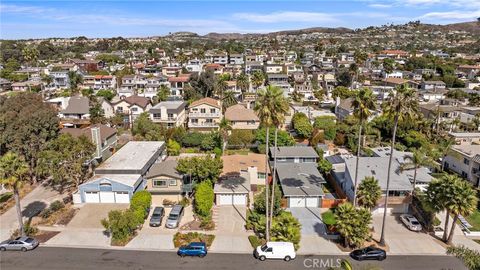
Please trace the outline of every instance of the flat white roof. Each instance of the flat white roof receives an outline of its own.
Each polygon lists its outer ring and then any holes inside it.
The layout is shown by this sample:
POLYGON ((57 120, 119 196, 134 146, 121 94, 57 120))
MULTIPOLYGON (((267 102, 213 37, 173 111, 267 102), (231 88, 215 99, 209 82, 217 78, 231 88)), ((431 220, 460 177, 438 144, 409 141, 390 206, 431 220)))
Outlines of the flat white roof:
POLYGON ((126 144, 98 167, 97 170, 120 170, 124 171, 133 170, 141 170, 164 145, 164 141, 131 141, 126 144))
POLYGON ((107 174, 103 175, 95 175, 86 183, 93 182, 103 179, 109 180, 123 184, 128 186, 135 187, 135 185, 141 177, 141 175, 139 174, 107 174))

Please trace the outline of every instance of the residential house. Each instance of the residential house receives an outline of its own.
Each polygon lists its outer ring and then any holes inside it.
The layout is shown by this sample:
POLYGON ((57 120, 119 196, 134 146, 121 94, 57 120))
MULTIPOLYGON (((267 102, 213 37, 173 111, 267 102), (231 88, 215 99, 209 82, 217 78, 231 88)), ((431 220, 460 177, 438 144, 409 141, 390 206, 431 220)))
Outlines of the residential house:
MULTIPOLYGON (((266 172, 266 158, 264 154, 249 153, 246 155, 225 155, 221 157, 223 164, 222 175, 221 173, 220 178, 224 178, 234 176, 240 176, 241 173, 248 173, 249 175, 250 184, 252 185, 252 190, 256 190, 256 186, 261 185, 265 185, 266 177, 265 170, 266 172)), ((270 169, 267 165, 268 173, 270 175, 270 169)))
POLYGON ((213 55, 212 59, 212 63, 221 65, 225 65, 229 63, 228 59, 228 55, 224 53, 225 54, 219 54, 213 55))
POLYGON ((240 174, 236 176, 230 176, 221 178, 214 186, 215 201, 216 205, 239 205, 248 207, 249 197, 251 190, 250 178, 250 174, 245 172, 240 172, 240 174))
POLYGON ((475 144, 480 145, 480 132, 449 132, 448 134, 450 138, 451 138, 455 140, 455 144, 460 145, 464 145, 475 144))
POLYGON ((189 107, 188 124, 189 129, 203 132, 207 132, 212 130, 216 130, 219 128, 219 124, 223 116, 222 111, 221 101, 211 98, 204 98, 199 100, 192 102, 189 107))
POLYGON ((150 99, 145 97, 135 96, 130 96, 125 98, 121 99, 112 100, 112 105, 116 115, 123 115, 124 119, 124 123, 128 125, 134 122, 137 117, 144 112, 146 112, 152 107, 150 99))
POLYGON ((176 127, 180 127, 185 125, 186 116, 185 109, 188 102, 182 101, 164 101, 158 103, 149 110, 150 117, 154 123, 159 123, 164 124, 167 128, 176 127))
POLYGON ((49 76, 52 77, 52 84, 48 86, 50 86, 56 89, 66 89, 70 88, 70 80, 69 76, 68 71, 51 71, 50 73, 49 71, 49 76))
POLYGON ((22 92, 29 91, 32 89, 36 89, 40 90, 41 88, 41 82, 37 81, 26 81, 24 82, 15 82, 11 84, 11 90, 14 91, 22 92))
POLYGON ((243 54, 230 54, 229 59, 229 63, 233 65, 243 65, 244 63, 244 58, 243 54))
POLYGON ((174 76, 168 78, 168 81, 171 87, 170 86, 172 96, 182 96, 183 94, 183 88, 189 83, 190 79, 190 74, 179 74, 181 75, 172 77, 174 76))
POLYGON ((219 75, 224 73, 225 66, 224 68, 224 66, 217 63, 210 63, 212 64, 208 64, 204 65, 205 72, 206 71, 212 71, 214 74, 219 75))
POLYGON ((75 137, 85 136, 95 145, 96 149, 93 157, 98 163, 107 159, 112 155, 115 150, 117 143, 117 130, 108 126, 101 124, 97 124, 84 128, 65 128, 60 130, 60 133, 70 134, 75 137))
POLYGON ((77 96, 72 96, 74 97, 58 98, 52 99, 47 102, 57 105, 59 112, 58 116, 61 118, 60 122, 63 127, 81 127, 90 124, 90 113, 89 100, 87 97, 77 96))
POLYGON ((279 74, 283 73, 283 69, 284 69, 282 64, 267 64, 265 67, 265 72, 268 74, 279 74))
POLYGON ((451 150, 444 159, 443 163, 445 170, 453 171, 469 181, 476 187, 480 187, 480 144, 463 144, 459 145, 455 145, 451 147, 451 150))
POLYGON ((78 66, 79 70, 83 72, 84 73, 94 72, 99 70, 103 68, 104 67, 104 63, 103 61, 95 60, 72 59, 68 59, 66 63, 72 63, 78 66))
POLYGON ((237 104, 227 108, 225 112, 225 119, 229 121, 231 124, 232 129, 242 129, 255 130, 259 128, 260 122, 258 117, 252 109, 247 109, 244 105, 237 104))
POLYGON ((423 81, 421 84, 421 89, 424 90, 434 90, 432 91, 439 90, 445 90, 446 88, 446 84, 442 81, 423 81))
POLYGON ((77 192, 73 194, 73 200, 75 204, 84 203, 130 203, 131 198, 135 192, 145 189, 146 183, 146 175, 153 164, 160 162, 166 148, 164 142, 154 141, 130 141, 94 170, 94 176, 87 182, 80 185, 77 192))
POLYGON ((7 91, 11 90, 12 88, 12 82, 6 79, 2 78, 0 78, 0 92, 7 91))
POLYGON ((146 185, 145 189, 152 194, 152 205, 157 206, 161 206, 161 205, 178 203, 182 200, 185 194, 192 192, 191 185, 188 177, 180 173, 176 169, 178 164, 177 160, 171 157, 167 157, 165 161, 158 163, 154 163, 149 170, 146 176, 146 185))

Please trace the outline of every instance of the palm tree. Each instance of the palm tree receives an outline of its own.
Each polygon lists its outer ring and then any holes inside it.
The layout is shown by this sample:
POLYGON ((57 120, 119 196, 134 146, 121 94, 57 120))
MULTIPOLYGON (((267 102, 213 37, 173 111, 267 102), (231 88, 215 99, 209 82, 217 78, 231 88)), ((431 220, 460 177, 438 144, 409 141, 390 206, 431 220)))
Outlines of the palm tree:
POLYGON ((73 71, 69 71, 68 74, 70 84, 70 88, 73 90, 76 90, 78 86, 78 84, 82 83, 83 80, 81 75, 80 75, 73 71))
POLYGON ((359 122, 359 130, 357 150, 356 164, 354 184, 354 203, 353 201, 354 206, 357 206, 356 198, 358 178, 359 163, 359 159, 361 150, 361 141, 363 124, 368 118, 372 114, 372 110, 375 110, 376 106, 375 102, 375 98, 372 91, 367 88, 362 88, 356 94, 354 99, 352 103, 354 110, 353 114, 359 122))
POLYGON ((369 176, 371 177, 365 177, 358 187, 358 204, 363 207, 365 207, 369 209, 372 209, 377 203, 377 202, 381 197, 381 189, 378 183, 378 180, 373 177, 369 176))
POLYGON ((252 77, 252 82, 256 89, 257 89, 264 84, 265 77, 262 71, 258 70, 257 70, 253 72, 252 77))
POLYGON ((249 80, 248 76, 244 73, 242 73, 237 77, 236 82, 237 86, 240 88, 242 93, 245 93, 249 88, 250 83, 249 80))
POLYGON ((223 142, 222 147, 222 153, 225 149, 225 148, 228 138, 228 133, 232 128, 230 122, 224 117, 223 117, 219 124, 219 130, 222 137, 223 142))
POLYGON ((453 215, 454 215, 452 224, 449 235, 447 240, 447 244, 451 244, 453 239, 454 232, 459 216, 460 215, 467 216, 474 212, 476 209, 478 201, 477 192, 470 183, 464 180, 457 177, 454 188, 456 190, 451 194, 455 196, 449 197, 446 203, 447 210, 448 208, 453 215))
POLYGON ((224 112, 226 109, 227 108, 234 105, 238 103, 237 98, 236 100, 235 93, 232 91, 228 91, 224 93, 222 100, 222 107, 224 112))
POLYGON ((418 150, 414 150, 412 155, 406 155, 404 156, 404 160, 409 161, 404 163, 400 166, 401 171, 406 170, 414 169, 413 184, 413 189, 412 194, 414 197, 415 193, 417 176, 417 172, 418 168, 423 167, 421 166, 435 167, 439 166, 437 164, 430 156, 426 155, 425 151, 422 149, 416 149, 418 150))
POLYGON ((382 227, 380 242, 383 246, 385 243, 385 225, 388 203, 390 179, 391 177, 391 167, 393 159, 393 153, 395 145, 396 135, 399 120, 400 121, 410 121, 416 118, 418 111, 418 103, 415 91, 405 85, 396 88, 396 91, 390 91, 387 100, 383 104, 383 113, 389 118, 393 118, 394 125, 393 126, 393 132, 390 149, 390 152, 387 175, 387 182, 383 216, 382 227))
MULTIPOLYGON (((266 128, 266 191, 266 198, 265 202, 266 214, 266 239, 269 240, 269 228, 268 195, 268 169, 269 135, 269 129, 271 126, 278 127, 284 122, 286 113, 287 113, 289 108, 288 103, 283 94, 283 90, 278 87, 273 86, 269 86, 265 89, 260 89, 258 92, 258 97, 256 101, 254 109, 260 119, 262 126, 266 128)), ((272 175, 275 180, 275 169, 272 175)), ((276 184, 274 180, 272 184, 276 184)))
POLYGON ((228 89, 228 85, 226 81, 227 80, 225 80, 221 78, 217 78, 215 81, 214 86, 214 90, 216 95, 220 97, 220 99, 223 99, 223 96, 227 89, 228 89))
MULTIPOLYGON (((30 46, 26 46, 22 51, 22 53, 23 57, 27 64, 27 68, 32 64, 33 64, 37 61, 39 56, 39 51, 35 48, 30 46)), ((30 79, 29 75, 31 74, 29 73, 31 72, 27 71, 28 80, 30 79)))
POLYGON ((26 179, 25 177, 28 173, 28 166, 25 161, 16 154, 12 152, 8 152, 0 158, 0 183, 9 189, 13 190, 16 207, 17 216, 19 224, 19 231, 23 237, 25 235, 23 224, 19 193, 21 186, 26 179))

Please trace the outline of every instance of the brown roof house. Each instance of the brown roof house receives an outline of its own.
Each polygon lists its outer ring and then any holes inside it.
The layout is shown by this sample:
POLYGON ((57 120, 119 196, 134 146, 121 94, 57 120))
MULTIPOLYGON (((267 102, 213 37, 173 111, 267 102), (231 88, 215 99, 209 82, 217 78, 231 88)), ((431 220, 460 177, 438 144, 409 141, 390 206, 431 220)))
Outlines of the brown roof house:
POLYGON ((185 194, 192 191, 191 187, 192 185, 188 183, 189 179, 177 171, 176 168, 178 163, 175 158, 168 157, 165 161, 153 164, 146 176, 146 190, 152 194, 152 205, 161 205, 180 202, 185 194))
POLYGON ((65 128, 60 130, 60 132, 66 134, 70 134, 75 137, 85 136, 96 146, 96 150, 93 158, 97 160, 98 162, 103 161, 110 157, 113 153, 117 144, 117 130, 108 126, 101 124, 96 124, 89 127, 83 128, 65 128))
POLYGON ((253 110, 249 109, 242 105, 237 104, 227 108, 225 114, 225 118, 231 123, 232 129, 241 129, 254 130, 258 129, 259 125, 260 125, 260 121, 258 117, 253 110))
POLYGON ((219 124, 223 116, 222 113, 222 108, 221 101, 211 98, 205 98, 192 102, 189 107, 189 111, 188 118, 189 116, 188 125, 189 129, 198 131, 203 132, 207 132, 219 129, 219 124))
POLYGON ((134 95, 122 99, 116 100, 111 102, 115 113, 120 114, 124 116, 124 123, 133 123, 138 116, 142 113, 148 111, 152 107, 151 102, 149 98, 134 95))

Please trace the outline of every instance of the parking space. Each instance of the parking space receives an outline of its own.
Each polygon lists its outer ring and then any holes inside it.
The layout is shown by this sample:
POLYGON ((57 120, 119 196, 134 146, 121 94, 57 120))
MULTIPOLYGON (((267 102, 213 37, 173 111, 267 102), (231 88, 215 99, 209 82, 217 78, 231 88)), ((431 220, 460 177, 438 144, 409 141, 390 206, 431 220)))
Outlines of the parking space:
POLYGON ((104 229, 101 224, 101 220, 107 217, 109 212, 113 210, 123 210, 128 208, 129 204, 86 204, 80 208, 80 209, 73 219, 70 222, 60 233, 48 241, 46 245, 65 246, 77 246, 100 247, 106 247, 110 246, 110 238, 104 233, 104 229))
MULTIPOLYGON (((445 254, 445 248, 438 243, 432 236, 422 232, 414 232, 407 229, 400 219, 398 215, 387 215, 386 220, 385 234, 386 238, 386 242, 390 250, 389 254, 445 254)), ((380 239, 383 215, 373 215, 374 239, 380 239)))
POLYGON ((286 209, 291 212, 293 216, 297 218, 302 226, 301 231, 303 235, 312 235, 323 236, 326 232, 326 228, 321 219, 321 208, 309 208, 300 207, 296 208, 292 208, 286 209))
POLYGON ((245 227, 247 208, 244 206, 228 206, 215 206, 213 210, 213 219, 216 225, 215 231, 212 232, 216 237, 210 249, 212 251, 229 253, 251 253, 253 250, 248 240, 250 233, 246 231, 245 227))

